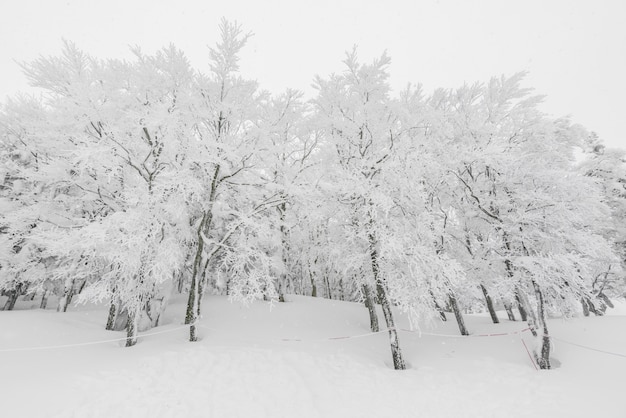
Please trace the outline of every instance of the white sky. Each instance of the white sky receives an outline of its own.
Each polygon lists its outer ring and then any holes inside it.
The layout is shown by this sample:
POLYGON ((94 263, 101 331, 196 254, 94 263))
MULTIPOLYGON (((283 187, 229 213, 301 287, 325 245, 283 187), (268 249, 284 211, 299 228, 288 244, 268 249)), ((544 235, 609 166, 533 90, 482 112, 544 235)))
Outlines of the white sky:
POLYGON ((548 96, 542 110, 556 116, 572 115, 573 120, 597 132, 607 145, 626 148, 626 66, 626 0, 487 0, 483 1, 445 0, 333 0, 300 1, 292 0, 198 0, 178 1, 144 0, 72 1, 54 0, 5 0, 0 7, 0 100, 19 91, 29 91, 16 61, 26 61, 60 52, 63 38, 73 41, 81 48, 98 57, 129 58, 128 45, 140 45, 145 52, 152 52, 171 43, 184 50, 196 68, 206 69, 208 60, 207 47, 218 40, 218 24, 221 17, 236 20, 255 34, 244 51, 241 62, 243 75, 258 80, 263 88, 276 91, 292 86, 312 94, 310 85, 314 75, 341 71, 345 51, 357 43, 361 59, 368 61, 387 50, 392 59, 391 81, 394 88, 400 88, 410 82, 423 84, 428 93, 437 87, 456 87, 464 82, 486 81, 492 76, 528 70, 525 85, 548 96))

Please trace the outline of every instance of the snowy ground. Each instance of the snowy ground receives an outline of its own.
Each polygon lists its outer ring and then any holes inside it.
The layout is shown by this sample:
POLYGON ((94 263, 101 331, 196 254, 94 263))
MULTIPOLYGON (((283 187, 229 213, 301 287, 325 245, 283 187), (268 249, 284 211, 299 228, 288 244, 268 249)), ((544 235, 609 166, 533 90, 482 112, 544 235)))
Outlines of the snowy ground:
MULTIPOLYGON (((181 326, 184 308, 181 300, 169 307, 161 326, 149 332, 163 332, 142 338, 137 346, 127 349, 118 342, 26 350, 22 348, 80 344, 123 337, 123 333, 104 331, 105 307, 75 307, 63 315, 51 310, 25 309, 27 302, 21 302, 21 310, 0 313, 0 393, 3 417, 349 417, 604 417, 626 417, 623 401, 623 382, 626 376, 626 302, 602 318, 553 319, 550 324, 555 339, 553 357, 556 370, 535 371, 520 337, 531 347, 533 343, 530 333, 483 337, 477 335, 514 332, 525 328, 523 323, 506 321, 494 326, 486 316, 467 316, 467 323, 474 336, 460 338, 454 321, 422 328, 423 334, 402 332, 400 342, 411 369, 401 372, 391 370, 391 358, 386 334, 368 335, 367 310, 358 304, 291 296, 289 302, 271 308, 260 302, 248 307, 230 303, 223 297, 211 297, 206 300, 200 343, 187 343, 187 329, 181 326), (572 343, 619 354, 613 355, 576 346, 572 343), (346 340, 328 337, 357 336, 346 340)), ((408 328, 408 322, 399 317, 400 326, 408 328)))

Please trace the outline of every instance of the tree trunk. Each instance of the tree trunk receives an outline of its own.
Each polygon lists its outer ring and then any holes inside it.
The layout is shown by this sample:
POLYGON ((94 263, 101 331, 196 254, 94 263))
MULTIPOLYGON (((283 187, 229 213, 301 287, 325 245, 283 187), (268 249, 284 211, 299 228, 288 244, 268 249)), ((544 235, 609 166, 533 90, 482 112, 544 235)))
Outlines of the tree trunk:
MULTIPOLYGON (((515 292, 515 296, 522 321, 527 322, 528 317, 525 305, 522 300, 520 296, 520 289, 516 286, 515 292)), ((514 278, 513 267, 511 260, 505 260, 505 265, 508 277, 512 280, 514 278)), ((505 239, 505 246, 507 250, 510 250, 510 245, 505 239)), ((531 332, 535 333, 534 329, 531 326, 531 332)))
POLYGON ((602 302, 602 314, 605 314, 607 307, 614 308, 614 305, 610 299, 609 299, 601 290, 597 296, 598 300, 599 298, 602 302))
POLYGON ((383 283, 379 279, 377 282, 377 294, 381 304, 388 331, 393 362, 395 370, 405 370, 406 366, 402 356, 401 350, 398 338, 398 334, 396 330, 390 303, 383 283))
POLYGON ((326 275, 323 280, 324 284, 325 282, 326 288, 327 298, 330 300, 332 300, 332 293, 330 284, 328 276, 326 275))
POLYGON ((362 290, 364 297, 364 303, 367 308, 369 313, 370 323, 370 328, 372 332, 379 332, 379 323, 375 306, 375 302, 372 294, 372 290, 369 284, 362 284, 362 290))
POLYGON ((285 301, 284 292, 282 283, 284 283, 284 280, 281 278, 279 278, 278 283, 277 290, 278 296, 278 300, 279 302, 284 303, 285 301))
POLYGON ((195 325, 196 315, 196 301, 197 297, 196 284, 196 279, 195 274, 192 278, 191 283, 186 311, 185 324, 190 325, 190 334, 189 341, 193 342, 197 341, 196 329, 195 325))
MULTIPOLYGON (((288 265, 289 243, 285 223, 286 211, 287 207, 285 201, 276 207, 279 213, 281 240, 281 256, 283 264, 283 270, 278 279, 278 298, 279 302, 285 302, 284 294, 288 281, 288 276, 287 271, 288 265)), ((281 192, 281 196, 284 200, 286 198, 281 192)))
POLYGON ((179 294, 183 293, 184 285, 184 275, 181 270, 178 276, 177 281, 177 289, 179 294))
POLYGON ((64 288, 64 294, 60 299, 57 308, 57 312, 66 312, 68 307, 71 302, 74 292, 74 280, 67 279, 64 288))
POLYGON ((520 315, 524 318, 528 325, 533 336, 537 337, 537 319, 528 299, 525 293, 524 293, 518 288, 516 291, 516 298, 518 302, 518 306, 520 311, 520 315))
POLYGON ((445 314, 445 311, 440 305, 437 301, 435 296, 432 291, 433 290, 429 290, 430 295, 434 304, 435 308, 439 314, 442 321, 445 322, 447 321, 447 318, 445 314))
POLYGON ((503 304, 509 320, 512 321, 516 321, 515 315, 514 314, 513 309, 511 304, 507 302, 504 302, 503 304))
POLYGON ((126 343, 125 346, 128 347, 134 346, 137 342, 137 322, 139 314, 138 312, 130 312, 130 310, 126 327, 127 333, 126 343))
POLYGON ((464 320, 456 299, 455 295, 451 292, 449 296, 449 302, 450 306, 454 313, 461 335, 467 336, 469 333, 465 325, 464 320))
POLYGON ((613 308, 615 307, 611 300, 610 300, 608 296, 607 296, 602 292, 600 292, 598 296, 603 300, 608 307, 613 308))
POLYGON ((42 296, 41 302, 40 305, 40 309, 46 309, 48 300, 48 294, 49 294, 48 290, 44 290, 42 296))
POLYGON ((202 272, 198 281, 197 282, 197 299, 196 303, 197 305, 196 316, 198 319, 201 315, 201 303, 203 299, 205 288, 208 283, 206 278, 206 274, 210 260, 207 259, 203 266, 202 272))
POLYGON ((586 298, 587 305, 590 312, 597 316, 603 316, 604 312, 602 312, 602 310, 597 308, 592 299, 588 298, 586 298))
POLYGON ((528 320, 528 313, 526 312, 526 308, 524 308, 524 302, 522 302, 522 298, 520 296, 520 290, 516 288, 515 293, 515 300, 517 303, 517 309, 519 312, 519 314, 522 319, 522 321, 527 322, 528 320))
POLYGON ((298 263, 298 272, 299 272, 297 280, 294 280, 294 288, 293 290, 295 295, 304 295, 305 293, 305 288, 304 281, 305 283, 304 273, 304 269, 302 263, 298 263))
POLYGON ((190 325, 190 334, 189 341, 193 342, 197 341, 196 329, 195 324, 199 307, 199 286, 200 272, 202 261, 204 246, 204 240, 202 235, 207 219, 207 214, 205 213, 201 221, 197 231, 198 245, 194 259, 193 268, 185 318, 185 324, 190 325))
POLYGON ((376 240, 373 234, 368 234, 370 250, 370 256, 373 274, 376 285, 378 300, 381 305, 388 330, 390 345, 394 367, 395 370, 405 370, 406 366, 402 356, 397 330, 396 330, 390 303, 383 279, 380 276, 380 272, 376 247, 376 240))
POLYGON ((202 269, 203 264, 204 240, 203 235, 207 237, 211 227, 213 214, 212 210, 215 199, 220 169, 220 165, 216 165, 212 181, 209 199, 209 207, 204 213, 197 231, 198 246, 194 259, 191 286, 189 293, 185 319, 185 324, 190 324, 190 335, 189 342, 197 342, 196 327, 195 323, 198 317, 201 307, 201 301, 202 281, 209 259, 204 262, 204 269, 202 269))
POLYGON ((486 304, 493 323, 497 324, 499 323, 499 319, 497 316, 493 303, 492 299, 484 285, 480 285, 482 291, 485 298, 486 304))
POLYGON ((159 326, 160 317, 165 310, 168 300, 165 294, 160 297, 161 298, 151 297, 148 298, 145 304, 145 312, 147 316, 150 321, 151 328, 159 326))
POLYGON ((585 297, 582 297, 581 299, 581 303, 583 311, 583 315, 586 317, 587 317, 591 314, 590 313, 589 305, 585 297))
POLYGON ((13 310, 18 299, 21 293, 22 285, 20 282, 16 287, 16 288, 10 291, 9 290, 8 299, 3 308, 3 310, 7 310, 9 311, 13 310))
POLYGON ((341 301, 344 301, 345 299, 345 292, 344 287, 343 280, 341 277, 339 280, 339 288, 340 296, 339 296, 341 301))
POLYGON ((84 279, 79 287, 78 292, 76 293, 81 294, 84 289, 85 288, 87 283, 87 279, 84 279))
POLYGON ((309 267, 309 273, 310 281, 312 289, 311 294, 312 297, 317 297, 317 289, 314 278, 314 275, 310 269, 310 265, 309 267))
POLYGON ((113 330, 114 328, 115 320, 117 312, 117 307, 115 303, 115 297, 112 297, 111 300, 109 309, 108 316, 105 328, 107 330, 113 330))
POLYGON ((536 353, 536 356, 538 364, 541 369, 551 369, 550 358, 550 345, 551 345, 549 333, 547 325, 545 307, 543 294, 539 286, 533 281, 537 302, 539 324, 542 330, 541 346, 541 350, 539 354, 536 353))
POLYGON ((437 309, 440 316, 440 318, 442 321, 443 322, 447 322, 447 318, 445 314, 445 312, 441 307, 437 305, 436 308, 437 309))

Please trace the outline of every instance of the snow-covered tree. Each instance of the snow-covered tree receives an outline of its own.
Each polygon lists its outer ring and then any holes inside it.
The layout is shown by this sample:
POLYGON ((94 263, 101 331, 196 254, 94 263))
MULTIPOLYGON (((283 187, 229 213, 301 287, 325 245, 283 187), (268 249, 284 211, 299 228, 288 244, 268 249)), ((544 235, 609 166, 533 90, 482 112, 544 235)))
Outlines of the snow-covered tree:
POLYGON ((423 310, 431 310, 432 299, 428 283, 431 278, 437 277, 436 283, 448 286, 449 278, 459 275, 454 262, 448 262, 444 255, 437 253, 431 228, 432 220, 425 203, 426 195, 421 177, 423 170, 414 171, 420 164, 422 156, 415 152, 417 138, 409 134, 416 127, 403 124, 401 101, 391 98, 387 70, 390 60, 385 54, 370 65, 358 63, 356 52, 352 51, 345 60, 346 70, 327 79, 317 78, 318 97, 314 101, 320 126, 325 129, 325 142, 333 156, 332 186, 326 191, 332 196, 339 211, 335 216, 342 227, 343 239, 349 244, 344 247, 343 259, 351 261, 368 307, 374 306, 374 295, 382 307, 389 334, 395 369, 403 369, 405 365, 401 353, 391 306, 395 305, 417 317, 423 310))
POLYGON ((586 315, 590 310, 602 316, 607 306, 612 306, 609 296, 618 296, 624 294, 626 282, 623 273, 626 262, 626 154, 623 150, 606 148, 594 132, 587 136, 582 145, 585 153, 583 159, 579 165, 579 170, 596 181, 601 189, 601 200, 610 207, 610 220, 604 227, 601 233, 613 242, 616 251, 619 255, 621 260, 621 268, 610 263, 599 267, 592 286, 596 300, 583 300, 583 307, 586 315))
POLYGON ((521 299, 523 311, 530 311, 533 326, 538 326, 543 333, 538 361, 542 368, 549 368, 550 340, 546 321, 548 308, 568 315, 576 301, 589 293, 593 265, 613 259, 609 243, 598 234, 606 208, 600 201, 597 186, 573 170, 573 147, 579 139, 579 130, 563 120, 549 120, 536 109, 537 100, 519 86, 521 74, 510 78, 493 79, 486 85, 476 84, 445 93, 441 101, 449 126, 440 132, 445 149, 453 155, 448 175, 454 180, 452 192, 456 197, 454 214, 459 217, 457 231, 453 233, 455 242, 463 246, 473 255, 479 254, 484 267, 489 266, 488 283, 483 276, 477 283, 483 287, 487 283, 506 301, 512 301, 515 296, 521 299), (534 314, 528 303, 529 299, 535 301, 534 314))
MULTIPOLYGON (((21 176, 40 187, 29 187, 29 211, 12 211, 15 226, 18 220, 36 222, 39 226, 29 242, 39 245, 46 260, 55 260, 51 278, 64 281, 65 291, 61 299, 66 306, 76 279, 91 282, 82 299, 114 298, 128 315, 129 346, 134 343, 141 311, 150 314, 150 302, 163 282, 168 280, 181 268, 189 235, 186 208, 177 205, 186 199, 188 185, 176 181, 180 169, 179 138, 189 136, 177 110, 177 99, 189 91, 191 72, 184 55, 173 47, 164 49, 154 56, 147 56, 135 49, 136 62, 102 61, 90 57, 71 44, 66 42, 62 57, 41 58, 23 67, 33 85, 47 91, 38 119, 15 106, 6 115, 12 141, 32 149, 31 155, 37 155, 37 163, 28 165, 21 176)), ((19 199, 26 202, 27 197, 23 195, 19 199)))
POLYGON ((263 176, 267 174, 265 168, 260 166, 261 159, 258 151, 265 147, 267 139, 266 132, 259 128, 262 115, 262 104, 269 94, 258 90, 256 82, 244 80, 238 74, 238 54, 245 44, 249 36, 242 33, 239 25, 222 20, 220 44, 210 50, 211 66, 209 75, 198 74, 195 83, 195 102, 191 108, 192 126, 196 143, 195 154, 190 156, 186 164, 194 171, 203 188, 196 197, 193 209, 195 214, 194 227, 197 245, 192 260, 191 284, 186 316, 186 323, 190 324, 190 340, 197 340, 195 323, 200 313, 201 303, 207 273, 218 271, 214 263, 228 263, 220 267, 234 274, 231 278, 232 297, 247 300, 251 298, 265 297, 274 298, 276 294, 270 272, 278 269, 273 258, 268 256, 264 246, 250 240, 251 236, 259 237, 263 235, 260 230, 252 231, 267 226, 258 219, 264 212, 272 210, 284 201, 279 192, 265 193, 263 176))
POLYGON ((264 170, 264 192, 277 196, 281 201, 274 211, 267 212, 268 220, 280 241, 276 256, 282 260, 282 268, 275 273, 277 281, 276 286, 280 301, 284 301, 284 294, 294 291, 294 272, 296 261, 292 254, 292 241, 291 234, 293 230, 299 228, 298 212, 303 211, 313 203, 312 196, 315 183, 315 174, 310 173, 312 168, 316 166, 315 155, 318 149, 317 136, 315 132, 310 130, 308 124, 307 105, 302 98, 302 93, 294 90, 288 90, 282 94, 269 98, 262 108, 263 113, 259 128, 266 139, 264 148, 258 151, 264 170))

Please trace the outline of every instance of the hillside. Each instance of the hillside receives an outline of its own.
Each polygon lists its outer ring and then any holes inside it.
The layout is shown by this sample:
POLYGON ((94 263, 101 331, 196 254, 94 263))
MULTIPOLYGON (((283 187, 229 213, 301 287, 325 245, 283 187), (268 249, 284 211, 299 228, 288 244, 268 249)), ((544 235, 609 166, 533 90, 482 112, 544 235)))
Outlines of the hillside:
MULTIPOLYGON (((554 370, 537 372, 530 360, 520 337, 531 347, 532 337, 528 332, 514 333, 525 328, 523 323, 506 321, 494 326, 486 315, 467 316, 472 337, 460 338, 454 322, 423 325, 420 332, 401 332, 400 341, 410 368, 402 372, 393 371, 386 333, 369 335, 367 311, 359 304, 312 298, 291 296, 288 302, 271 307, 261 301, 248 307, 231 303, 224 297, 208 297, 201 327, 201 342, 187 343, 186 327, 181 326, 183 300, 175 301, 166 312, 163 325, 151 330, 134 348, 123 348, 120 341, 86 344, 123 337, 123 333, 104 331, 106 309, 96 306, 78 306, 64 314, 27 308, 27 303, 22 301, 21 310, 0 312, 0 392, 3 396, 3 416, 20 417, 58 416, 63 417, 370 417, 504 417, 623 417, 622 380, 626 373, 626 311, 624 302, 606 316, 568 320, 554 319, 549 323, 554 337, 554 370), (622 354, 622 357, 585 349, 572 343, 622 354), (513 332, 509 335, 488 337, 478 335, 513 332)), ((409 324, 400 317, 400 326, 408 330, 409 324)))

